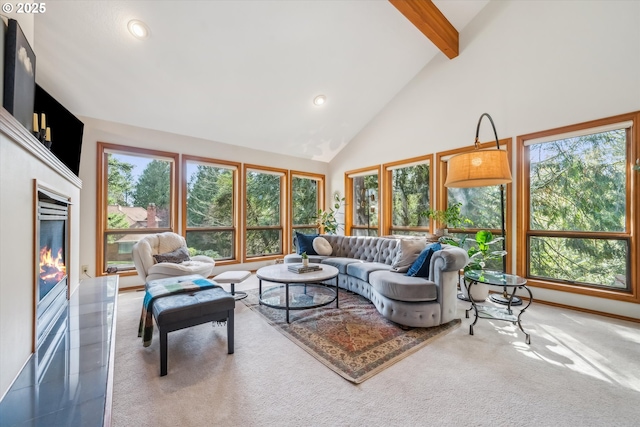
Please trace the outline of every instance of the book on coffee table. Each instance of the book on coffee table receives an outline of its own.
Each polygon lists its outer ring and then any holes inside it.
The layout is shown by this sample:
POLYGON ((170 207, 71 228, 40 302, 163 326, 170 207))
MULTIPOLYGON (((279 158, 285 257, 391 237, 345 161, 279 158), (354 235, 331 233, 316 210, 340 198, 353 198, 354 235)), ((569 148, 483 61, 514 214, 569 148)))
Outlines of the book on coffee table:
POLYGON ((287 267, 289 271, 296 273, 305 273, 317 271, 321 270, 321 267, 316 265, 311 265, 305 266, 302 264, 292 264, 287 267))

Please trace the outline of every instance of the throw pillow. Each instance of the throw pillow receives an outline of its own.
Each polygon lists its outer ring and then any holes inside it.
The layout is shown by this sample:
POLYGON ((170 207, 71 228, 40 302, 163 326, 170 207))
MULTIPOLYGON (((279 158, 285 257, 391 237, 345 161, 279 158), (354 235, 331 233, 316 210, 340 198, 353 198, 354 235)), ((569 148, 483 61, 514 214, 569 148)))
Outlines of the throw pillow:
POLYGON ((179 263, 190 260, 189 254, 187 248, 181 247, 173 251, 167 253, 152 255, 157 263, 165 262, 172 263, 179 263))
POLYGON ((333 249, 331 245, 325 238, 321 237, 316 237, 313 241, 312 245, 315 251, 318 255, 327 256, 331 256, 333 249))
POLYGON ((434 253, 442 248, 440 243, 435 243, 428 246, 423 250, 415 261, 411 266, 406 274, 407 276, 422 277, 429 277, 429 273, 430 261, 434 253))
POLYGON ((413 263, 418 257, 426 246, 426 242, 424 238, 402 238, 399 243, 399 248, 396 256, 392 264, 392 271, 403 273, 407 272, 413 263))
POLYGON ((318 255, 313 247, 313 240, 319 235, 317 234, 306 235, 295 231, 296 237, 297 254, 301 254, 305 251, 307 255, 318 255))

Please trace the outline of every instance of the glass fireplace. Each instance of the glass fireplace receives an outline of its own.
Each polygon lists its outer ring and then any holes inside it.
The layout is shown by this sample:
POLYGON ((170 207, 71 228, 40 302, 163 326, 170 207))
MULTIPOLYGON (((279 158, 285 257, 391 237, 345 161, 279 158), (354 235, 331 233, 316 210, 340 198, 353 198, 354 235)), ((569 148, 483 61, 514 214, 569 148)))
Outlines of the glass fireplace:
POLYGON ((36 273, 35 277, 36 287, 35 291, 36 305, 36 346, 38 348, 55 323, 67 304, 68 290, 67 269, 66 265, 68 256, 68 217, 69 201, 63 197, 38 187, 36 234, 37 238, 36 247, 36 273))

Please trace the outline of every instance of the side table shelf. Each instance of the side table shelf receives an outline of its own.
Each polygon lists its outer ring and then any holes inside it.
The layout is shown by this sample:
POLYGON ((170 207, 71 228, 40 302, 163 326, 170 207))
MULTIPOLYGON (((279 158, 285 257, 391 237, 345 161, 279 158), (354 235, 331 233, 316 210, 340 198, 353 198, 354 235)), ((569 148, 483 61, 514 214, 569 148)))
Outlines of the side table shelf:
POLYGON ((507 303, 507 307, 498 307, 490 305, 478 304, 471 298, 470 300, 471 306, 465 312, 465 317, 469 319, 469 312, 473 310, 475 315, 474 322, 470 325, 469 334, 474 336, 474 326, 479 319, 490 319, 510 322, 518 327, 525 335, 525 342, 530 345, 531 341, 530 336, 523 328, 521 322, 522 315, 533 301, 533 296, 531 291, 526 285, 526 280, 520 276, 511 275, 496 271, 484 270, 472 270, 465 273, 464 282, 467 291, 467 295, 471 295, 471 287, 479 283, 483 283, 490 286, 499 287, 503 289, 511 288, 510 295, 507 303), (512 302, 515 298, 517 290, 526 290, 529 295, 528 304, 522 308, 512 309, 512 302))
POLYGON ((484 319, 490 319, 503 320, 513 322, 518 322, 518 317, 513 314, 513 310, 509 311, 508 309, 497 307, 481 305, 476 305, 478 312, 478 317, 484 319))

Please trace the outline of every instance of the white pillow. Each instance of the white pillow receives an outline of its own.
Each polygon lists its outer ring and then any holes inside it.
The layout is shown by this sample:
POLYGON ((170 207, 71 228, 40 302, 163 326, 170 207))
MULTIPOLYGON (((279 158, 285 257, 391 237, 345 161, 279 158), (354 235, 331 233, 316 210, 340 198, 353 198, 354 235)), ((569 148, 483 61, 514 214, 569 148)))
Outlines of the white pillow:
POLYGON ((323 256, 330 256, 333 250, 331 245, 325 238, 321 237, 316 237, 313 241, 312 245, 317 254, 323 256))

